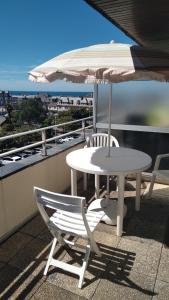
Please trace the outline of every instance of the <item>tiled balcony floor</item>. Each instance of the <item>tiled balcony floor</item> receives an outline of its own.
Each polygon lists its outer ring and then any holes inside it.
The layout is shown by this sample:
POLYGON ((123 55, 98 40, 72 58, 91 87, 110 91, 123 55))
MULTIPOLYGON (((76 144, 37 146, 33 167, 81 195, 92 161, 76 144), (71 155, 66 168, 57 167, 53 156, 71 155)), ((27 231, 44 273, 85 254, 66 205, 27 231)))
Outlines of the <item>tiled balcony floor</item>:
MULTIPOLYGON (((120 299, 151 299, 155 300, 160 299, 169 299, 169 250, 164 243, 169 215, 169 186, 156 184, 152 200, 142 199, 140 212, 136 213, 134 209, 135 181, 127 181, 126 185, 125 200, 128 207, 128 212, 124 224, 124 233, 122 238, 117 238, 115 234, 115 227, 100 223, 95 234, 95 238, 99 245, 103 256, 100 258, 92 254, 85 276, 85 281, 84 286, 81 290, 77 288, 78 280, 76 276, 69 274, 57 269, 51 268, 47 276, 43 276, 43 272, 52 237, 50 235, 39 215, 35 217, 0 246, 0 299, 53 299, 64 300, 83 299, 91 299, 95 300, 110 299, 116 300, 120 299)), ((77 247, 75 252, 70 250, 66 250, 62 247, 58 247, 57 256, 71 262, 73 264, 81 261, 82 256, 77 247)), ((86 197, 90 200, 93 192, 90 187, 94 184, 91 178, 89 187, 86 197)), ((79 182, 79 194, 82 194, 82 186, 79 182)), ((117 197, 116 192, 112 192, 112 197, 117 197)), ((79 239, 77 243, 81 244, 84 242, 79 239)), ((141 192, 143 192, 146 184, 144 184, 141 192)), ((112 182, 110 187, 114 188, 112 182)))

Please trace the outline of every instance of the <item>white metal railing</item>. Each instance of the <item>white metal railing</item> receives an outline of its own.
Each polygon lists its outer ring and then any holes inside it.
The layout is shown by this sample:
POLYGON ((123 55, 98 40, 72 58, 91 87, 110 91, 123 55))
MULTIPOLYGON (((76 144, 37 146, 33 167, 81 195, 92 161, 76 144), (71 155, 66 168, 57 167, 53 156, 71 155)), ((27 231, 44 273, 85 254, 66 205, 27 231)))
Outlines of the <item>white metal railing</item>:
POLYGON ((88 118, 84 118, 77 120, 67 122, 56 125, 52 125, 50 126, 32 130, 6 136, 0 137, 0 142, 10 139, 12 139, 23 136, 30 135, 34 133, 41 132, 41 136, 42 140, 38 142, 11 150, 0 154, 0 158, 5 156, 8 155, 12 154, 28 149, 42 145, 42 155, 47 155, 47 149, 46 144, 49 142, 60 139, 60 138, 65 137, 71 134, 78 132, 83 132, 83 136, 85 139, 85 130, 93 127, 93 125, 90 125, 86 126, 86 121, 92 120, 94 118, 92 117, 86 117, 88 118), (78 123, 81 122, 81 127, 78 129, 62 134, 58 135, 51 138, 46 139, 46 131, 50 129, 54 129, 55 130, 60 127, 77 123, 78 123))

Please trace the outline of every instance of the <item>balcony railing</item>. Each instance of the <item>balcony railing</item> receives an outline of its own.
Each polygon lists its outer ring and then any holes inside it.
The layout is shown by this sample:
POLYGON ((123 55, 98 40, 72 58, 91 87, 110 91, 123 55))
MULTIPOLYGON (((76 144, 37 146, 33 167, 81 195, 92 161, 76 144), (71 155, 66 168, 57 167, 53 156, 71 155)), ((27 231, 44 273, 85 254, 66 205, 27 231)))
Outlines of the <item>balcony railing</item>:
POLYGON ((94 126, 91 124, 86 126, 86 122, 88 121, 92 121, 93 117, 86 117, 88 118, 83 118, 81 119, 63 123, 56 125, 54 125, 33 130, 23 132, 2 137, 0 137, 0 142, 2 142, 9 139, 14 139, 22 136, 31 135, 31 134, 41 132, 41 141, 34 143, 21 147, 4 152, 0 154, 0 158, 9 155, 28 149, 42 145, 42 155, 46 156, 47 154, 47 143, 58 140, 59 139, 78 132, 82 132, 85 139, 86 129, 92 128, 94 126), (77 123, 81 123, 81 127, 75 130, 70 131, 50 138, 46 138, 46 131, 50 129, 54 129, 55 132, 58 128, 69 125, 75 124, 77 123))

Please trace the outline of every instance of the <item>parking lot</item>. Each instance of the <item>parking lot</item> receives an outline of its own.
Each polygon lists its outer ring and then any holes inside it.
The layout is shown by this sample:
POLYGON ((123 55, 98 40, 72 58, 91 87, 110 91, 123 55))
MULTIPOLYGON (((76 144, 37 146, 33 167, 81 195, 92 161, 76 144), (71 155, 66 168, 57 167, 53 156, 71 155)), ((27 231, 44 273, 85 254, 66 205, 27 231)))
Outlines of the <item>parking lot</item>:
MULTIPOLYGON (((36 154, 42 154, 42 147, 35 147, 37 148, 33 148, 22 151, 19 151, 14 154, 13 154, 6 156, 2 157, 0 160, 0 167, 6 165, 10 163, 18 162, 21 160, 29 157, 36 154)), ((56 144, 60 144, 67 143, 71 141, 76 138, 80 137, 80 134, 76 134, 76 133, 59 139, 53 142, 56 142, 56 144)), ((47 149, 54 147, 54 145, 53 144, 50 144, 46 145, 47 149)), ((12 149, 10 150, 14 150, 16 149, 12 149)))

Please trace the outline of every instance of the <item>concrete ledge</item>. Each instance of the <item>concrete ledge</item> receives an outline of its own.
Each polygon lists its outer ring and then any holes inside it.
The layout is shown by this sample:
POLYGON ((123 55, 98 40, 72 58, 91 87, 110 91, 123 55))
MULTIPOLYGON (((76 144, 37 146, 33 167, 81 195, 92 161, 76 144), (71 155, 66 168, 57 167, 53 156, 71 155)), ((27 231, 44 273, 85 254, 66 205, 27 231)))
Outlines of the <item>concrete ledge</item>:
POLYGON ((36 202, 33 198, 33 187, 36 186, 60 193, 64 192, 70 185, 70 169, 66 162, 66 155, 73 150, 84 147, 83 140, 77 140, 65 145, 58 145, 61 147, 50 149, 46 158, 38 154, 33 156, 18 164, 12 163, 8 166, 2 167, 0 182, 0 240, 10 234, 25 222, 37 212, 36 202))

